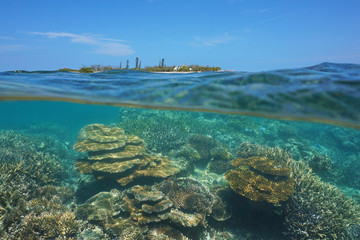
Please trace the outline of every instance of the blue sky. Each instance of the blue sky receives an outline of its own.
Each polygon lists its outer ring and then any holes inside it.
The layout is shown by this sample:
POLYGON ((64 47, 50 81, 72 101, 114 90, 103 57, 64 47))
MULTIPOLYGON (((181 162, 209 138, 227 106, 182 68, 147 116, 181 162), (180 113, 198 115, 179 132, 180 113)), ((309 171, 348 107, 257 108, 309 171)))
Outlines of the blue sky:
POLYGON ((166 65, 194 64, 216 66, 226 69, 257 71, 308 66, 326 61, 335 62, 360 63, 360 0, 197 0, 135 0, 129 1, 55 0, 33 1, 1 0, 0 29, 0 71, 20 69, 33 70, 50 70, 64 67, 79 68, 83 65, 99 64, 108 65, 119 65, 120 61, 124 64, 128 58, 132 67, 137 56, 142 62, 142 66, 157 65, 160 59, 165 58, 166 65))

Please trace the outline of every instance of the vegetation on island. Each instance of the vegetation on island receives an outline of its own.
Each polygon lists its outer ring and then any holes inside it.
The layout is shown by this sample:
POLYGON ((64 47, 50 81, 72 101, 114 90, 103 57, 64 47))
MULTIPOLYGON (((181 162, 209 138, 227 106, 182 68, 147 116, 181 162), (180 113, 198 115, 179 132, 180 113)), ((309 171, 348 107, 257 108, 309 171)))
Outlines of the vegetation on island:
POLYGON ((59 72, 72 72, 87 73, 93 73, 97 71, 95 70, 91 67, 83 67, 78 70, 75 69, 65 68, 58 69, 59 72))
POLYGON ((222 69, 219 67, 202 66, 196 65, 190 65, 188 66, 184 64, 185 65, 179 66, 167 66, 161 67, 157 66, 151 67, 146 67, 143 69, 144 71, 157 72, 198 72, 215 71, 219 71, 222 69))
POLYGON ((188 65, 184 64, 180 66, 172 65, 174 66, 166 66, 164 58, 159 61, 159 65, 155 66, 149 66, 142 68, 141 66, 141 62, 138 57, 135 58, 135 64, 134 68, 130 68, 129 61, 130 60, 126 60, 126 64, 124 68, 122 65, 122 62, 120 62, 119 66, 114 66, 108 65, 104 66, 101 64, 97 64, 89 66, 84 66, 78 70, 74 69, 66 68, 62 68, 57 71, 64 72, 68 72, 89 73, 100 72, 110 70, 133 70, 153 72, 197 72, 216 71, 220 71, 221 69, 220 67, 208 66, 192 65, 188 65))

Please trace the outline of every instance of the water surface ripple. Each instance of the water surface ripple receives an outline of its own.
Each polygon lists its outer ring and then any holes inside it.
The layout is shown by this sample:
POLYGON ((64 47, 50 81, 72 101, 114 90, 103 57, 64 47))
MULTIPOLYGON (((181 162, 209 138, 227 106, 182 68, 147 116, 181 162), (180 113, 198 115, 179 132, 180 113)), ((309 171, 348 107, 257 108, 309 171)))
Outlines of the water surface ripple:
POLYGON ((323 63, 311 67, 250 73, 242 72, 212 72, 183 74, 179 73, 166 74, 127 70, 115 70, 90 74, 52 71, 18 72, 0 72, 0 100, 39 99, 56 100, 105 104, 177 109, 210 111, 271 117, 325 122, 360 127, 360 65, 350 64, 323 63))

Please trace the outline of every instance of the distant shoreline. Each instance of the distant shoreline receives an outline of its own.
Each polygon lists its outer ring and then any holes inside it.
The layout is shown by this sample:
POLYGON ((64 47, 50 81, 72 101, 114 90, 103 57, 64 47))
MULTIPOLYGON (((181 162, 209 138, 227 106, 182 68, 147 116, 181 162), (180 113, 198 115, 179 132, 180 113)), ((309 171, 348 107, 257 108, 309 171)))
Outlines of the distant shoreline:
MULTIPOLYGON (((195 73, 201 73, 205 71, 186 71, 188 72, 182 71, 154 71, 138 70, 134 70, 137 71, 153 73, 171 74, 174 74, 178 73, 182 74, 195 73)), ((78 70, 71 70, 73 71, 69 71, 67 72, 80 73, 87 73, 85 72, 81 72, 78 70)), ((98 73, 108 71, 110 70, 106 70, 104 71, 94 71, 91 73, 98 73)), ((222 72, 227 70, 221 70, 219 71, 212 71, 215 72, 222 72)), ((113 70, 117 70, 119 69, 115 69, 113 70)), ((122 69, 120 70, 125 70, 123 69, 122 69)), ((133 70, 132 68, 131 70, 133 70)))
POLYGON ((212 67, 208 66, 192 65, 186 66, 185 64, 181 66, 163 66, 143 67, 145 68, 138 67, 138 65, 137 64, 135 68, 129 68, 128 63, 126 68, 117 67, 111 66, 103 66, 98 64, 98 65, 85 66, 79 69, 64 68, 58 69, 58 71, 67 72, 89 73, 104 72, 102 71, 113 70, 130 70, 150 72, 159 73, 189 73, 212 72, 216 72, 221 71, 221 67, 212 67))
POLYGON ((144 72, 159 73, 166 73, 164 74, 170 73, 168 74, 179 73, 183 74, 192 73, 201 73, 201 71, 187 71, 189 72, 181 71, 144 71, 144 72))

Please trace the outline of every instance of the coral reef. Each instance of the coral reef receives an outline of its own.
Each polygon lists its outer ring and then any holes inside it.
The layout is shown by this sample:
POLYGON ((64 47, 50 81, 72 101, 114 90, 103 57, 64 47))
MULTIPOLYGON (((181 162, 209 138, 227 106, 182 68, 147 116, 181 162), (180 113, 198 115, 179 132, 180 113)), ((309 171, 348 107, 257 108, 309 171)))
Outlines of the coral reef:
POLYGON ((111 239, 129 239, 131 240, 144 239, 144 235, 149 228, 145 225, 138 226, 121 208, 123 194, 119 190, 114 189, 109 192, 101 192, 95 195, 83 204, 78 206, 75 212, 78 219, 86 220, 88 222, 96 226, 100 226, 103 232, 111 237, 111 239))
POLYGON ((313 146, 310 145, 309 140, 308 142, 306 138, 296 137, 298 138, 289 138, 286 142, 282 139, 276 139, 275 142, 278 146, 290 152, 294 160, 298 160, 312 156, 314 151, 313 146))
POLYGON ((153 240, 169 240, 173 239, 180 240, 188 240, 190 239, 185 236, 178 230, 170 226, 166 225, 159 225, 161 226, 154 227, 150 229, 149 230, 146 236, 146 239, 153 240))
POLYGON ((342 193, 339 189, 332 185, 321 181, 320 178, 313 174, 310 168, 302 162, 291 161, 290 164, 293 170, 291 175, 295 182, 295 194, 291 196, 286 206, 285 211, 287 231, 285 234, 291 239, 356 239, 357 232, 360 227, 360 205, 356 204, 353 200, 342 193))
POLYGON ((3 161, 9 161, 7 162, 15 161, 26 160, 37 154, 45 154, 57 159, 62 159, 71 158, 67 145, 65 144, 56 137, 40 134, 30 134, 26 131, 14 130, 0 130, 0 156, 3 161))
MULTIPOLYGON (((73 193, 69 188, 63 187, 57 187, 49 185, 41 187, 35 185, 36 190, 26 192, 27 195, 15 196, 16 192, 2 209, 3 210, 0 227, 0 236, 4 239, 63 239, 70 238, 75 236, 79 227, 84 223, 81 221, 75 220, 75 215, 66 205, 72 197, 73 193)), ((34 182, 30 184, 35 184, 34 182)))
MULTIPOLYGON (((10 130, 0 131, 0 165, 10 166, 11 164, 20 165, 24 165, 18 167, 18 174, 26 175, 26 178, 35 180, 37 184, 41 185, 50 184, 59 184, 61 180, 65 184, 74 186, 76 184, 78 175, 73 167, 73 163, 76 157, 77 153, 72 149, 72 145, 64 139, 60 139, 55 135, 32 134, 27 133, 35 131, 26 130, 10 130)), ((35 132, 41 132, 39 127, 35 132)))
POLYGON ((207 231, 202 232, 199 238, 201 240, 208 240, 212 239, 217 240, 219 239, 224 240, 265 240, 263 239, 270 240, 278 240, 281 238, 274 238, 270 236, 267 234, 260 233, 256 231, 251 231, 253 232, 244 229, 240 229, 228 228, 224 227, 226 228, 220 229, 211 228, 206 230, 207 231))
POLYGON ((59 155, 64 154, 61 150, 59 151, 50 144, 57 144, 55 139, 46 136, 25 134, 18 131, 12 131, 0 131, 0 157, 1 161, 0 164, 1 172, 8 175, 7 178, 11 176, 20 175, 26 176, 26 178, 35 180, 37 184, 44 185, 58 182, 60 177, 64 174, 64 168, 61 163, 59 155))
POLYGON ((51 184, 58 183, 63 172, 57 156, 45 151, 40 151, 38 144, 40 143, 36 137, 31 138, 30 135, 24 135, 18 132, 12 131, 4 131, 0 136, 0 189, 0 225, 4 232, 10 234, 11 228, 16 228, 11 226, 20 221, 21 217, 29 213, 28 205, 29 201, 39 196, 44 195, 41 190, 48 189, 47 184, 51 184))
POLYGON ((251 118, 238 115, 225 115, 201 112, 188 112, 163 110, 120 108, 120 125, 127 133, 136 135, 144 139, 148 146, 148 149, 154 152, 161 152, 167 155, 171 150, 176 150, 187 143, 189 136, 198 134, 211 136, 219 142, 227 146, 236 148, 238 143, 246 140, 249 141, 254 137, 249 135, 249 129, 260 127, 251 118))
POLYGON ((11 162, 4 162, 0 163, 0 171, 3 175, 2 174, 2 178, 4 182, 8 182, 17 176, 21 176, 26 179, 35 181, 39 185, 44 185, 58 182, 60 177, 63 173, 61 165, 51 157, 50 158, 48 154, 37 153, 32 155, 29 159, 11 162))
POLYGON ((152 186, 139 186, 137 185, 123 192, 122 201, 120 207, 123 211, 130 213, 131 219, 137 223, 141 224, 145 224, 153 222, 158 222, 165 219, 164 212, 168 213, 173 204, 163 193, 157 190, 152 186))
POLYGON ((75 219, 75 215, 71 212, 68 211, 62 212, 45 211, 38 215, 31 213, 25 216, 22 220, 22 225, 23 227, 21 235, 29 237, 32 236, 33 240, 37 238, 35 237, 41 235, 43 239, 48 239, 59 238, 57 239, 74 237, 79 227, 79 223, 75 219))
POLYGON ((163 192, 173 203, 173 204, 176 209, 186 213, 197 213, 198 218, 201 222, 202 225, 207 226, 206 217, 212 213, 212 209, 217 200, 216 196, 213 195, 204 185, 197 181, 193 179, 189 178, 179 178, 175 180, 167 180, 162 182, 157 185, 157 188, 163 192))
MULTIPOLYGON (((94 226, 99 226, 101 230, 99 234, 103 234, 112 237, 108 239, 129 239, 131 240, 144 239, 144 235, 148 229, 146 225, 138 226, 129 216, 129 214, 124 215, 125 212, 121 209, 122 204, 124 204, 123 199, 123 193, 115 189, 114 189, 109 192, 101 192, 95 195, 89 199, 83 204, 77 206, 75 212, 77 219, 82 220, 88 222, 94 226)), ((98 233, 89 232, 89 234, 96 234, 98 233)))
POLYGON ((237 157, 244 158, 259 156, 263 156, 267 154, 267 148, 264 146, 259 145, 255 144, 252 144, 248 142, 244 142, 239 145, 238 150, 236 154, 237 157))
POLYGON ((182 114, 178 113, 174 114, 169 111, 138 109, 131 109, 125 108, 120 110, 120 124, 127 132, 139 136, 145 140, 149 149, 153 152, 160 152, 167 155, 170 151, 178 149, 186 143, 188 134, 190 129, 189 126, 193 119, 186 114, 182 114))
POLYGON ((304 161, 308 163, 309 167, 315 172, 317 173, 320 172, 328 171, 332 168, 333 162, 328 155, 324 154, 315 153, 310 157, 304 158, 304 161))
POLYGON ((185 146, 171 152, 171 155, 176 158, 181 158, 189 162, 189 163, 193 163, 196 162, 201 159, 201 157, 199 153, 194 148, 187 146, 185 146))
POLYGON ((77 207, 75 212, 78 219, 83 219, 89 222, 103 227, 107 224, 111 222, 112 213, 114 212, 114 199, 117 195, 119 191, 115 191, 108 192, 101 192, 95 195, 89 199, 83 204, 77 207))
POLYGON ((74 145, 74 149, 80 152, 87 152, 89 156, 85 159, 78 160, 75 164, 77 171, 84 174, 92 174, 98 179, 110 178, 116 180, 120 185, 124 186, 131 182, 135 179, 141 177, 147 177, 166 178, 179 172, 179 169, 173 164, 169 158, 158 155, 154 156, 146 153, 146 148, 143 140, 135 136, 126 135, 121 128, 108 126, 101 124, 91 124, 82 128, 79 133, 78 140, 74 145))
POLYGON ((220 222, 228 219, 226 212, 222 207, 226 208, 225 204, 216 206, 215 204, 221 203, 221 199, 214 195, 204 186, 196 180, 188 178, 180 178, 175 180, 169 179, 154 185, 147 185, 143 186, 137 185, 122 191, 114 189, 109 192, 101 192, 89 199, 83 204, 77 207, 76 212, 77 219, 84 220, 99 226, 120 236, 131 230, 128 234, 135 233, 139 237, 148 237, 145 239, 155 239, 156 235, 160 239, 187 239, 185 229, 192 229, 196 227, 207 226, 207 218, 212 217, 220 222), (213 207, 216 212, 212 215, 213 207))
POLYGON ((82 240, 100 240, 98 239, 105 240, 111 240, 115 238, 111 237, 107 234, 99 227, 94 225, 88 224, 84 224, 79 229, 75 239, 82 240))
POLYGON ((350 240, 351 239, 360 239, 360 226, 358 225, 351 225, 346 228, 347 233, 346 231, 346 233, 350 240))
POLYGON ((211 150, 211 161, 208 163, 207 168, 210 171, 218 174, 222 174, 226 172, 232 168, 231 162, 232 156, 230 152, 226 149, 222 147, 216 147, 211 150))
POLYGON ((244 158, 237 158, 232 161, 233 166, 237 169, 229 171, 225 175, 225 177, 229 182, 232 189, 239 194, 248 198, 254 201, 266 201, 276 205, 287 200, 294 192, 294 181, 290 176, 291 168, 287 166, 288 162, 290 159, 286 153, 280 149, 276 148, 270 149, 265 149, 253 146, 249 147, 247 151, 243 150, 243 146, 241 146, 241 152, 245 155, 250 157, 244 158), (251 156, 250 152, 258 150, 256 154, 257 156, 251 156), (261 154, 264 156, 258 156, 261 154))
POLYGON ((193 148, 188 145, 181 147, 180 149, 174 150, 169 153, 169 156, 176 161, 177 165, 182 166, 178 168, 182 170, 176 175, 178 176, 182 176, 184 177, 193 174, 196 169, 196 166, 201 158, 198 152, 193 148))
POLYGON ((196 149, 200 156, 202 161, 203 160, 210 161, 211 157, 211 150, 216 147, 217 147, 218 143, 210 136, 206 136, 197 134, 194 135, 192 135, 188 140, 189 145, 193 148, 196 149))
POLYGON ((349 129, 304 123, 299 123, 221 114, 194 113, 135 109, 122 109, 120 122, 116 125, 91 124, 81 129, 77 142, 73 146, 70 140, 65 138, 74 133, 63 129, 77 129, 78 125, 62 129, 55 126, 39 124, 26 130, 0 131, 0 239, 137 239, 285 239, 359 239, 360 233, 359 181, 360 153, 359 132, 349 129), (340 185, 341 190, 324 181, 340 185), (291 151, 292 157, 286 152, 274 146, 291 151), (74 196, 73 188, 78 190, 79 195, 74 196), (292 160, 302 159, 304 163, 292 160))
POLYGON ((213 207, 216 201, 216 197, 207 190, 201 183, 189 178, 181 178, 174 180, 166 180, 153 186, 135 186, 123 192, 122 200, 120 206, 123 211, 129 212, 132 220, 139 224, 144 224, 158 222, 169 222, 178 226, 187 227, 206 226, 207 222, 206 217, 210 216, 213 207))
POLYGON ((71 238, 75 236, 78 228, 83 222, 75 220, 75 216, 67 205, 72 201, 74 192, 69 188, 64 186, 56 186, 53 184, 60 184, 61 179, 66 176, 70 176, 64 173, 64 164, 61 160, 66 157, 71 159, 68 149, 55 138, 49 136, 34 134, 28 134, 21 131, 0 131, 0 138, 0 237, 3 239, 60 239, 71 238))
POLYGON ((218 185, 213 185, 210 190, 216 197, 216 201, 213 206, 212 208, 211 217, 218 221, 224 221, 230 219, 232 215, 231 207, 229 201, 229 194, 231 190, 228 186, 218 185))

